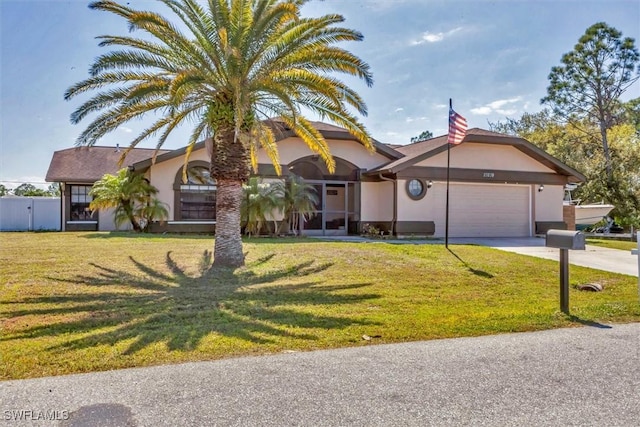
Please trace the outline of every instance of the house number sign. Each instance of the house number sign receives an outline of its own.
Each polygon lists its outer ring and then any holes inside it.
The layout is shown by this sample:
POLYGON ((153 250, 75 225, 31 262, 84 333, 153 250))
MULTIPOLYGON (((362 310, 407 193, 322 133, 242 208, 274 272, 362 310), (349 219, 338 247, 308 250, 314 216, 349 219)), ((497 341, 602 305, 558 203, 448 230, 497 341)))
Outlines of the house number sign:
POLYGON ((494 172, 484 172, 483 174, 483 178, 494 178, 494 172))

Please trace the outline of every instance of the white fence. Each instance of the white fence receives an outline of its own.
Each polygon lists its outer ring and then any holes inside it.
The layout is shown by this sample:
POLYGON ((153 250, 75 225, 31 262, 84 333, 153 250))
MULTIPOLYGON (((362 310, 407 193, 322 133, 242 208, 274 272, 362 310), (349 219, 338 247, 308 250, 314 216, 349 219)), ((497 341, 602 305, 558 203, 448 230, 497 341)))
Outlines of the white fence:
POLYGON ((61 199, 58 197, 13 197, 0 197, 0 231, 28 231, 47 230, 60 231, 61 209, 61 199))

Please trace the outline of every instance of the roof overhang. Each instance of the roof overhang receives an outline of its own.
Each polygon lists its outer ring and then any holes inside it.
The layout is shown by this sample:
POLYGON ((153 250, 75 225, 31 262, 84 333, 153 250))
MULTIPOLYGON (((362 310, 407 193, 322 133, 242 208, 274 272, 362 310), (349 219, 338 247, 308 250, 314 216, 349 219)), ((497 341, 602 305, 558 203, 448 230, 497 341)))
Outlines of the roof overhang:
MULTIPOLYGON (((159 163, 185 155, 187 152, 188 146, 156 156, 155 161, 151 158, 135 163, 132 166, 135 171, 143 171, 147 169, 154 163, 159 163)), ((358 139, 347 131, 336 127, 335 130, 320 129, 319 131, 325 140, 343 140, 354 141, 360 143, 358 139)), ((397 160, 404 155, 384 144, 372 138, 372 142, 375 152, 392 160, 397 160)), ((293 130, 279 126, 273 130, 276 142, 297 136, 293 130)), ((194 145, 191 151, 196 151, 206 147, 206 140, 198 142, 194 145)), ((271 124, 272 128, 276 125, 271 124)))
MULTIPOLYGON (((586 181, 586 177, 581 173, 563 163, 528 141, 522 138, 498 134, 478 134, 468 133, 460 145, 472 143, 476 143, 512 146, 560 175, 566 176, 569 183, 578 183, 586 181)), ((430 149, 424 152, 395 161, 366 172, 363 174, 372 177, 382 175, 391 176, 395 176, 410 168, 415 171, 415 164, 446 151, 449 148, 454 151, 458 146, 448 146, 446 135, 433 139, 430 149)))

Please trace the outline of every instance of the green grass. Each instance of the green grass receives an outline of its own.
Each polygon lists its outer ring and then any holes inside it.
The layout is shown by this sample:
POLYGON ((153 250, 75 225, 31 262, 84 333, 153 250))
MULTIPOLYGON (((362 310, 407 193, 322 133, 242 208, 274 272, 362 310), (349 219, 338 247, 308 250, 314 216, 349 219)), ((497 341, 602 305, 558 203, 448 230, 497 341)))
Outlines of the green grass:
POLYGON ((582 324, 640 321, 636 278, 571 266, 570 317, 559 312, 557 263, 477 246, 450 246, 450 252, 442 244, 423 245, 323 242, 312 239, 254 239, 246 241, 247 266, 235 271, 210 271, 211 236, 174 236, 95 233, 0 233, 0 379, 35 377, 217 358, 397 342, 537 330, 582 324), (602 293, 577 292, 575 285, 598 281, 606 286, 602 293), (370 342, 362 339, 364 334, 374 337, 370 342))
POLYGON ((622 250, 629 251, 638 247, 636 242, 611 239, 592 239, 590 238, 586 240, 587 244, 599 246, 609 248, 622 250))

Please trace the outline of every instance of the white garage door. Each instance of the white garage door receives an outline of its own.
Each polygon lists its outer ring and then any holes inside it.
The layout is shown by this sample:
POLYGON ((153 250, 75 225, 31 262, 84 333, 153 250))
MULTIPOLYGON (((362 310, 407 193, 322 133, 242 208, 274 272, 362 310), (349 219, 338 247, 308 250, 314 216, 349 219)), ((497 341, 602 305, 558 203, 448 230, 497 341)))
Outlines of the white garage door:
MULTIPOLYGON (((517 237, 530 236, 530 186, 521 185, 495 184, 497 185, 450 183, 449 237, 517 237)), ((445 210, 446 184, 438 185, 438 196, 437 200, 442 201, 443 209, 438 209, 438 214, 435 220, 436 226, 436 236, 443 237, 445 233, 445 210)))

